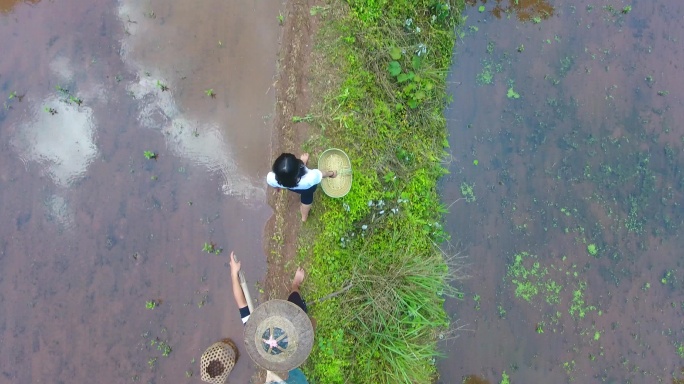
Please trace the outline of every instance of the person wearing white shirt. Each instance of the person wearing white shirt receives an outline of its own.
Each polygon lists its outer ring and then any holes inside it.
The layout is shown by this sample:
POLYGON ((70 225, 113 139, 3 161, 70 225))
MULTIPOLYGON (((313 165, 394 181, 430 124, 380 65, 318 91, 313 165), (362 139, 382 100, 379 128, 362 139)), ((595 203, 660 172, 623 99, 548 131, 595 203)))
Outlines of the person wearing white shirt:
POLYGON ((302 154, 299 159, 294 155, 290 153, 282 153, 275 161, 272 167, 272 171, 267 174, 267 184, 276 188, 284 188, 299 194, 301 203, 300 209, 302 222, 306 221, 313 202, 313 195, 318 185, 324 178, 328 177, 333 178, 337 176, 337 171, 330 171, 322 172, 317 169, 307 169, 306 164, 309 157, 308 153, 302 154))

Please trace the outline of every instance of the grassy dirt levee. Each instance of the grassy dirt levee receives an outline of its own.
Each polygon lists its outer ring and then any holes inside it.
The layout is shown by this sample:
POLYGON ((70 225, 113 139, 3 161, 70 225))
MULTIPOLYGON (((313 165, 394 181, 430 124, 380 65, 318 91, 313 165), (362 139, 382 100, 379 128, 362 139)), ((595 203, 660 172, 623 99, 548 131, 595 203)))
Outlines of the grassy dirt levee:
POLYGON ((460 259, 439 248, 448 237, 441 227, 445 209, 440 203, 435 185, 445 172, 446 124, 442 112, 448 100, 444 87, 463 1, 407 0, 393 1, 350 0, 315 4, 299 1, 291 3, 285 16, 273 153, 309 151, 313 168, 318 155, 328 147, 342 148, 352 159, 354 183, 351 193, 340 199, 329 199, 319 192, 307 224, 301 226, 296 195, 277 190, 269 197, 275 213, 267 228, 269 264, 267 298, 285 296, 295 260, 310 272, 303 289, 310 302, 350 286, 343 294, 311 306, 311 314, 317 321, 316 345, 304 369, 311 383, 424 383, 436 380, 437 340, 450 336, 450 320, 443 308, 444 297, 455 293, 451 280, 460 277, 460 259))

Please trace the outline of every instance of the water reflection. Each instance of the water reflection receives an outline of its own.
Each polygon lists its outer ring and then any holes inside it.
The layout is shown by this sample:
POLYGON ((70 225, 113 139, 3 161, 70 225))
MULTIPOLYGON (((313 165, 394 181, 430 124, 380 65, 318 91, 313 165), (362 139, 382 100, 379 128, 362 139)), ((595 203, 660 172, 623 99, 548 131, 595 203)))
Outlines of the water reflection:
MULTIPOLYGON (((491 12, 498 20, 509 14, 515 14, 518 20, 523 22, 532 21, 537 23, 554 15, 554 7, 550 4, 548 0, 495 0, 495 5, 491 12)), ((466 3, 472 6, 478 6, 478 0, 467 0, 466 3)), ((482 5, 487 10, 487 0, 479 0, 482 5)))
POLYGON ((666 0, 656 3, 640 3, 639 7, 598 6, 590 1, 554 2, 558 16, 522 25, 513 17, 488 24, 489 13, 470 8, 465 42, 458 49, 458 59, 450 78, 455 102, 447 110, 454 160, 444 181, 444 202, 451 206, 446 227, 454 237, 468 245, 473 279, 463 283, 463 300, 448 302, 446 309, 472 329, 447 347, 451 356, 439 366, 446 384, 474 374, 493 383, 503 381, 505 371, 511 382, 539 383, 586 382, 669 382, 683 377, 680 366, 684 353, 684 293, 681 276, 684 216, 681 204, 684 198, 684 128, 676 123, 684 118, 679 64, 684 60, 677 33, 684 8, 682 1, 666 0), (473 193, 469 202, 464 191, 473 193))
POLYGON ((162 91, 161 87, 166 85, 166 80, 155 80, 146 74, 141 73, 138 82, 131 84, 128 88, 131 95, 142 102, 139 117, 142 124, 149 128, 159 129, 165 136, 168 147, 175 155, 189 158, 198 164, 206 166, 210 171, 219 172, 226 182, 222 186, 223 193, 250 198, 261 198, 264 194, 264 187, 256 183, 238 168, 233 151, 216 122, 196 120, 192 120, 180 112, 175 100, 173 92, 168 90, 162 91))
POLYGON ((69 103, 57 95, 50 95, 44 99, 38 100, 30 106, 30 117, 20 123, 20 127, 12 143, 27 167, 31 168, 34 164, 38 166, 41 172, 49 176, 55 184, 65 187, 84 176, 89 164, 96 156, 98 151, 94 142, 95 126, 92 109, 87 106, 79 106, 73 103, 69 103))
MULTIPOLYGON (((230 287, 225 278, 226 254, 208 256, 200 251, 206 240, 241 254, 250 284, 261 280, 266 272, 261 232, 271 212, 266 202, 227 197, 217 189, 216 172, 250 174, 230 167, 230 159, 260 156, 265 164, 252 164, 267 171, 268 144, 243 156, 218 122, 233 126, 235 121, 209 115, 212 109, 240 106, 240 95, 231 95, 221 86, 237 79, 254 80, 235 68, 203 67, 204 60, 215 62, 209 54, 186 55, 202 42, 216 42, 209 29, 221 24, 234 25, 245 19, 274 41, 280 31, 276 21, 269 30, 267 20, 276 20, 278 5, 269 0, 259 3, 273 8, 262 16, 252 14, 258 0, 227 1, 234 12, 208 12, 217 3, 180 1, 144 2, 129 19, 116 17, 120 2, 67 0, 58 2, 44 1, 32 6, 16 5, 10 14, 0 14, 0 34, 3 38, 0 78, 0 142, 6 144, 0 152, 0 345, 3 364, 1 382, 93 382, 92 368, 96 366, 98 382, 155 382, 167 377, 197 376, 200 353, 218 338, 240 339, 243 327, 233 305, 229 306, 230 287), (183 31, 187 40, 163 39, 153 33, 124 37, 124 28, 147 22, 168 31, 183 31), (146 60, 121 59, 120 41, 136 45, 142 55, 154 54, 160 45, 168 47, 171 40, 174 58, 144 56, 146 60), (217 100, 202 99, 202 88, 215 88, 217 100), (208 21, 196 28, 187 28, 178 19, 208 21), (146 149, 160 152, 159 161, 151 161, 142 156, 146 149), (176 69, 200 73, 184 83, 176 69), (147 299, 164 303, 152 311, 145 307, 147 299), (198 84, 199 90, 190 90, 204 76, 219 81, 198 84), (161 341, 172 348, 172 354, 158 348, 161 341), (170 87, 166 92, 157 87, 157 79, 170 87), (186 100, 197 100, 198 110, 186 100), (204 155, 203 166, 193 166, 204 155)), ((233 382, 247 383, 254 368, 249 359, 241 359, 230 376, 233 382)), ((241 197, 252 183, 221 174, 217 177, 237 190, 226 192, 241 197)), ((272 80, 265 70, 251 94, 263 96, 272 80)), ((241 47, 222 36, 226 54, 242 55, 241 47)), ((254 102, 247 91, 244 102, 272 109, 268 101, 254 102)), ((263 60, 273 73, 276 60, 263 60)), ((239 110, 248 118, 254 109, 239 110)), ((262 178, 255 174, 260 188, 264 189, 262 178)))
POLYGON ((274 92, 271 77, 276 75, 271 63, 275 61, 277 42, 272 33, 266 33, 270 28, 247 22, 242 17, 229 21, 207 18, 206 14, 252 14, 256 17, 266 17, 276 9, 265 2, 251 2, 247 9, 237 10, 238 3, 213 1, 198 3, 121 1, 118 11, 126 32, 121 51, 123 60, 138 76, 137 80, 128 85, 129 92, 140 102, 140 121, 143 126, 163 132, 169 148, 176 154, 220 173, 223 179, 222 188, 225 193, 252 199, 262 199, 265 194, 263 178, 268 169, 270 152, 270 136, 268 124, 273 111, 274 92))
POLYGON ((39 2, 41 0, 0 0, 0 13, 7 13, 11 12, 14 7, 19 3, 24 3, 35 4, 39 2))

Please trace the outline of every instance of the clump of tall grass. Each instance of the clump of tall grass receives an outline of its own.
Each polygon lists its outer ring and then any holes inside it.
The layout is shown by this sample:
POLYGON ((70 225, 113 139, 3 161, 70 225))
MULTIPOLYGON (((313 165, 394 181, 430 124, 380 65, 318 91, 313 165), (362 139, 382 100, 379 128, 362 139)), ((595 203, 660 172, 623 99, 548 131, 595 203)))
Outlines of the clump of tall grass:
POLYGON ((364 241, 365 247, 354 252, 357 261, 350 280, 352 287, 340 304, 340 314, 348 325, 350 334, 354 337, 356 346, 352 352, 352 356, 358 356, 354 351, 376 351, 370 356, 363 356, 353 362, 357 370, 363 373, 364 382, 384 383, 415 382, 427 383, 434 378, 434 367, 430 364, 438 353, 434 341, 438 333, 448 333, 449 321, 444 314, 443 305, 444 297, 457 293, 450 283, 461 276, 461 258, 447 256, 435 245, 425 248, 423 243, 425 239, 413 232, 406 231, 371 235, 364 241))

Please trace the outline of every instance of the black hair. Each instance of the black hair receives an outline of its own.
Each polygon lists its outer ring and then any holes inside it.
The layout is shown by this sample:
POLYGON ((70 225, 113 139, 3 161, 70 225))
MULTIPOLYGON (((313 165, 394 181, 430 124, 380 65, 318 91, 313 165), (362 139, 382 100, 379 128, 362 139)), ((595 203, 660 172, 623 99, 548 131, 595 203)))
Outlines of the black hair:
POLYGON ((276 180, 279 184, 285 187, 290 188, 296 187, 301 177, 306 174, 306 168, 303 162, 294 155, 290 153, 283 153, 273 162, 272 171, 274 172, 276 180))

